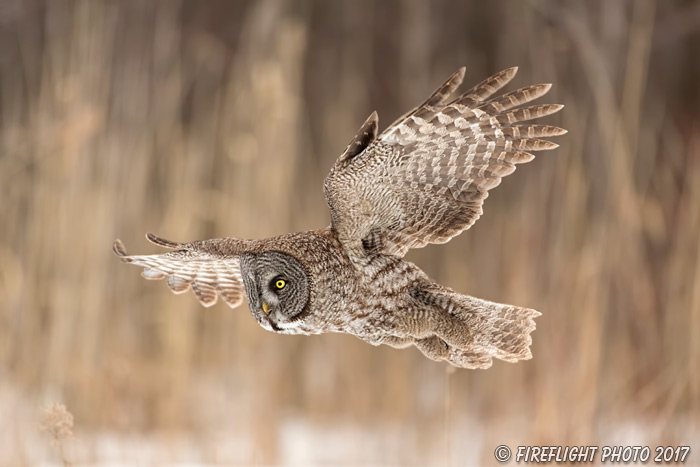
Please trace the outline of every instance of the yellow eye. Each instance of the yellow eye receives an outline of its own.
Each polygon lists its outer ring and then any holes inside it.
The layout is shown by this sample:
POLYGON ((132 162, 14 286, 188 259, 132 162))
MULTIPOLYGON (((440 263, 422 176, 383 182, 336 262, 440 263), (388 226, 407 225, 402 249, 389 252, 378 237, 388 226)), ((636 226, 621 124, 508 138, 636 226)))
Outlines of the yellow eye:
POLYGON ((278 279, 275 283, 275 285, 276 289, 280 290, 284 288, 287 282, 281 279, 278 279))

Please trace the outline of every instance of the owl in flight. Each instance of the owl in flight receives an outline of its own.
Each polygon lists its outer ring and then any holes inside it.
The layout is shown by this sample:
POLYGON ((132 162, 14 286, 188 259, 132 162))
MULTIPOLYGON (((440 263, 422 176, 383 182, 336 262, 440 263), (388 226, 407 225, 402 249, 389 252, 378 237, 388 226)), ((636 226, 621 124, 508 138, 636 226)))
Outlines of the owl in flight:
POLYGON ((112 248, 122 260, 145 268, 142 274, 146 279, 164 279, 171 290, 177 294, 192 290, 202 306, 211 306, 220 298, 232 308, 241 304, 245 293, 252 315, 265 330, 286 334, 349 333, 373 345, 385 344, 398 348, 416 346, 427 358, 465 368, 489 368, 494 357, 510 362, 531 358, 531 334, 539 311, 491 302, 456 292, 431 280, 419 267, 402 259, 408 249, 446 242, 471 226, 481 216, 483 202, 493 188, 519 164, 533 160, 531 152, 554 149, 559 145, 540 138, 564 135, 565 129, 544 125, 518 124, 560 111, 562 105, 521 106, 549 92, 550 84, 533 85, 493 97, 518 72, 516 67, 499 72, 462 94, 453 95, 462 82, 466 69, 460 68, 424 102, 378 134, 378 114, 372 113, 331 169, 324 182, 325 197, 331 213, 331 224, 328 228, 258 240, 224 238, 178 243, 147 234, 151 243, 174 250, 163 254, 130 256, 118 239, 112 248))

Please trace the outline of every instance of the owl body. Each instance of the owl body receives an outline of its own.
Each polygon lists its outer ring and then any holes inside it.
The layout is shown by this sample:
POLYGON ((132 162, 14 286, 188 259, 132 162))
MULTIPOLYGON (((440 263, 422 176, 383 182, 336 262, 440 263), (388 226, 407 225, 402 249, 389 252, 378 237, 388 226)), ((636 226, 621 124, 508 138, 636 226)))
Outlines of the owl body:
POLYGON ((324 183, 324 192, 331 215, 331 227, 259 240, 222 238, 184 243, 173 242, 148 234, 149 241, 174 250, 163 254, 129 256, 118 239, 113 249, 124 261, 144 267, 143 276, 148 279, 163 279, 175 294, 192 290, 201 304, 211 307, 219 298, 232 307, 240 306, 245 296, 254 319, 266 330, 283 334, 349 333, 373 345, 385 344, 398 348, 414 346, 430 359, 466 368, 488 368, 494 358, 511 362, 531 358, 531 337, 538 311, 492 302, 456 292, 431 280, 418 266, 402 259, 408 249, 445 242, 467 229, 479 218, 487 193, 515 169, 515 165, 532 160, 531 152, 556 148, 556 144, 540 138, 561 135, 566 130, 546 125, 518 124, 559 111, 562 105, 521 106, 547 92, 551 85, 533 85, 495 97, 491 97, 513 77, 517 69, 510 68, 491 77, 461 95, 452 96, 464 77, 464 68, 455 73, 422 104, 406 114, 378 136, 376 112, 371 114, 331 169, 324 183))
MULTIPOLYGON (((357 268, 342 247, 336 231, 330 228, 319 230, 288 234, 261 240, 248 240, 247 252, 241 256, 241 271, 244 281, 246 274, 252 274, 254 258, 272 252, 304 259, 304 273, 309 283, 308 301, 298 315, 294 316, 294 326, 287 326, 282 315, 277 321, 276 315, 263 311, 255 297, 247 296, 251 311, 260 325, 268 330, 285 334, 317 334, 329 332, 345 332, 365 339, 378 346, 388 336, 401 335, 407 320, 403 318, 416 308, 414 292, 432 282, 424 272, 415 265, 394 256, 376 255, 357 268)), ((237 239, 213 239, 192 246, 204 252, 227 256, 238 247, 237 239), (230 240, 233 250, 224 248, 230 240), (211 245, 217 245, 215 249, 208 247, 207 242, 211 245)), ((285 272, 272 267, 262 267, 271 270, 269 278, 275 278, 285 272)), ((255 287, 246 287, 246 292, 250 292, 255 287)))

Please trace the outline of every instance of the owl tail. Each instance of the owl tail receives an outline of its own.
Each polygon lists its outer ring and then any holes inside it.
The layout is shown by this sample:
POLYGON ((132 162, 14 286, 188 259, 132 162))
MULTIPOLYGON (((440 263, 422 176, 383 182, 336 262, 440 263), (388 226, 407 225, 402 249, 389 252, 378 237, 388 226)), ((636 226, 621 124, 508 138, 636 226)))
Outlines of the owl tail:
POLYGON ((455 325, 453 329, 457 332, 468 335, 468 346, 449 346, 449 355, 446 359, 453 365, 465 368, 489 368, 492 364, 492 359, 495 358, 510 362, 515 362, 532 358, 530 347, 532 342, 531 333, 536 327, 534 319, 542 314, 532 309, 496 303, 453 292, 442 296, 448 299, 444 309, 449 313, 455 325))

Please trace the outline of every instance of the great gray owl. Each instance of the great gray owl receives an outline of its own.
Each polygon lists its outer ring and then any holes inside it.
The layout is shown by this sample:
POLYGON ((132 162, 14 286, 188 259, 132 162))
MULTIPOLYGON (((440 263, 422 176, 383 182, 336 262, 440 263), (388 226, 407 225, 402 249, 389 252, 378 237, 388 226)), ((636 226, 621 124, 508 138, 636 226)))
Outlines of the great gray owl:
POLYGON ((191 288, 203 306, 212 306, 219 297, 233 308, 241 304, 244 288, 251 313, 265 330, 287 334, 348 333, 374 345, 385 344, 399 348, 414 345, 429 358, 465 368, 488 368, 493 357, 510 362, 531 358, 531 334, 539 311, 500 304, 457 293, 431 280, 419 267, 402 259, 407 250, 431 243, 444 243, 468 228, 480 217, 487 192, 515 169, 515 165, 533 160, 531 152, 556 148, 556 144, 539 138, 561 135, 567 131, 553 126, 516 124, 558 112, 562 105, 521 106, 547 93, 550 84, 533 85, 496 97, 490 97, 513 78, 518 68, 503 70, 455 98, 451 96, 463 80, 465 69, 460 68, 424 102, 377 135, 378 116, 373 112, 331 169, 324 182, 325 197, 331 213, 330 228, 258 240, 220 238, 179 244, 148 234, 150 242, 176 250, 158 255, 128 256, 122 242, 115 240, 114 250, 124 261, 144 267, 143 275, 146 279, 165 279, 172 292, 182 293, 191 288))

